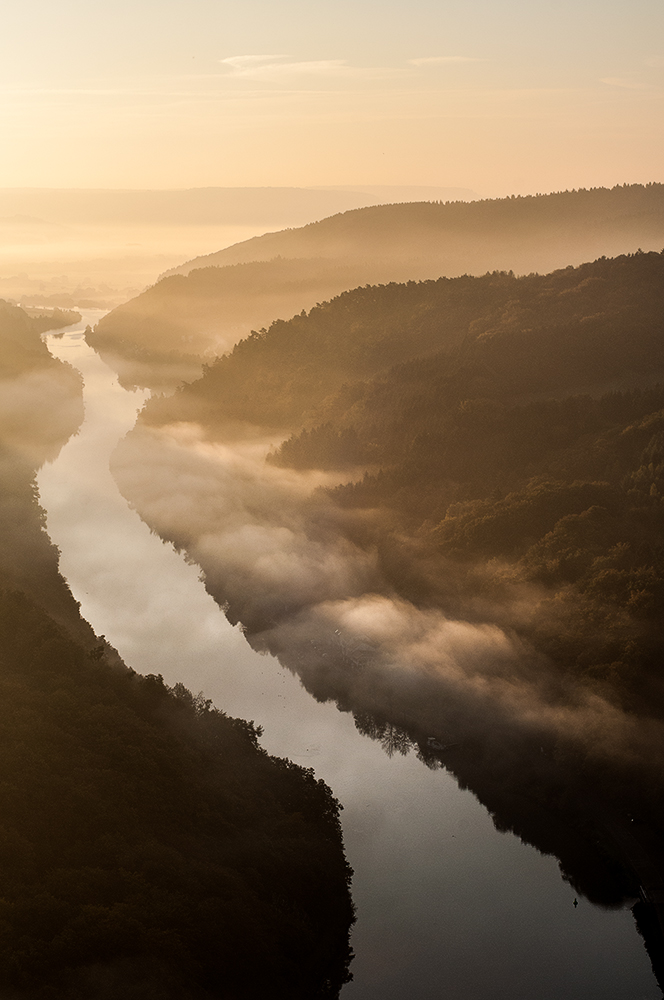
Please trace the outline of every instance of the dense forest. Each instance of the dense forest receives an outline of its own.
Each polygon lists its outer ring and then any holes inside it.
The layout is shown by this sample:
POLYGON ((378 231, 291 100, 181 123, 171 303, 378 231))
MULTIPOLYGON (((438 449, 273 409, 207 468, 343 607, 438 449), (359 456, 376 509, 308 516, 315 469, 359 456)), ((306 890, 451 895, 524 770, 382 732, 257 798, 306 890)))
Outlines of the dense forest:
POLYGON ((148 426, 176 420, 201 423, 209 437, 223 439, 235 422, 296 431, 267 460, 274 465, 297 469, 352 470, 352 481, 326 492, 342 512, 373 511, 367 544, 380 543, 386 580, 403 597, 465 611, 481 575, 484 595, 511 616, 512 603, 503 595, 527 582, 543 589, 529 622, 509 619, 570 670, 575 662, 583 673, 652 696, 644 678, 655 669, 654 649, 664 594, 662 521, 664 376, 664 254, 642 253, 518 279, 503 273, 356 290, 240 342, 229 355, 210 365, 202 379, 148 405, 141 419, 148 426), (398 551, 410 563, 408 573, 389 565, 398 551), (454 586, 445 589, 454 565, 454 586))
POLYGON ((267 755, 258 744, 259 731, 249 722, 233 719, 178 684, 169 689, 159 676, 141 677, 125 665, 103 637, 95 636, 58 571, 58 552, 47 537, 34 479, 37 466, 55 455, 82 420, 81 384, 77 372, 52 357, 38 335, 44 324, 18 308, 0 302, 0 378, 2 385, 0 520, 0 813, 0 993, 17 998, 157 997, 162 998, 251 998, 268 993, 303 998, 336 996, 349 974, 349 930, 354 918, 337 803, 326 786, 309 771, 267 755))
POLYGON ((360 288, 248 337, 172 396, 152 399, 113 461, 119 486, 151 526, 203 567, 207 587, 234 621, 241 621, 253 646, 276 653, 318 699, 332 699, 389 752, 415 751, 432 768, 444 764, 487 805, 498 825, 557 855, 570 882, 606 906, 651 890, 651 903, 635 907, 657 965, 661 915, 653 894, 664 886, 661 741, 663 732, 661 615, 664 596, 664 339, 664 253, 640 253, 518 278, 509 273, 360 288))
POLYGON ((147 426, 176 421, 199 422, 209 437, 223 439, 242 423, 295 432, 267 459, 274 465, 301 470, 352 470, 352 481, 326 492, 351 521, 355 512, 373 511, 366 545, 380 545, 384 578, 402 597, 467 614, 481 574, 482 590, 503 624, 519 628, 565 667, 650 698, 657 678, 658 623, 664 595, 662 517, 663 475, 664 350, 661 325, 664 312, 664 254, 643 253, 519 279, 504 273, 356 290, 240 342, 230 354, 208 367, 202 379, 148 405, 140 421, 147 426), (529 619, 517 620, 508 592, 528 583, 541 589, 529 619))
POLYGON ((264 235, 185 264, 133 299, 114 310, 100 322, 88 341, 119 370, 124 385, 141 384, 163 391, 199 376, 201 359, 225 352, 240 338, 280 317, 287 318, 354 286, 469 274, 504 268, 521 273, 542 272, 601 256, 661 248, 664 243, 664 185, 650 184, 473 202, 393 204, 354 210, 303 227, 264 235))
POLYGON ((86 651, 22 594, 0 593, 2 788, 0 938, 0 983, 16 997, 255 997, 267 992, 303 998, 335 996, 346 976, 351 905, 336 802, 325 785, 310 773, 261 751, 253 725, 229 718, 179 685, 169 690, 158 677, 144 677, 106 664, 104 643, 86 651))

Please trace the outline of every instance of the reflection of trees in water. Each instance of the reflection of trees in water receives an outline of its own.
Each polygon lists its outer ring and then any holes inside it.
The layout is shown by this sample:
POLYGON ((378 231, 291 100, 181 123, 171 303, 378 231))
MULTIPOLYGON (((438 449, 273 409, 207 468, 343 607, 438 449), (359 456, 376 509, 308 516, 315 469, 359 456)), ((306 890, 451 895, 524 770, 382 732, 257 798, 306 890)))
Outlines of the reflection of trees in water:
POLYGON ((382 722, 365 713, 359 713, 354 716, 355 725, 359 732, 380 743, 384 750, 390 758, 396 753, 406 756, 414 746, 411 738, 405 731, 389 722, 382 722))
POLYGON ((512 833, 541 852, 558 858, 562 878, 578 893, 602 908, 631 907, 656 975, 664 990, 664 845, 659 761, 598 755, 582 738, 574 739, 541 727, 507 724, 496 705, 492 716, 486 705, 481 712, 458 696, 456 700, 427 680, 389 691, 389 681, 378 669, 375 649, 365 642, 363 656, 354 655, 352 642, 339 633, 286 646, 275 632, 271 643, 262 635, 248 638, 257 646, 270 649, 286 667, 299 675, 304 685, 317 700, 335 700, 342 711, 351 711, 358 731, 381 745, 388 756, 413 752, 428 769, 448 769, 461 788, 469 789, 489 812, 498 831, 512 833))

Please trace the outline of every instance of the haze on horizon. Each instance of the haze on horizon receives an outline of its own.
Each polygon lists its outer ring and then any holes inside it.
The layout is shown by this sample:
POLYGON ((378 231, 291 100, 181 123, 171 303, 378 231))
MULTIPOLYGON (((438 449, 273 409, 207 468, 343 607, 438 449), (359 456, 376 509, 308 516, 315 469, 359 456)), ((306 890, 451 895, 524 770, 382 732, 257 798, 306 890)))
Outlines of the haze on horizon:
POLYGON ((664 79, 664 8, 654 0, 636 0, 628 6, 613 0, 475 0, 470 4, 416 0, 412 3, 336 0, 231 3, 227 0, 145 0, 95 4, 72 0, 55 5, 42 0, 28 0, 5 9, 0 47, 0 119, 4 141, 0 187, 171 188, 225 186, 429 185, 470 188, 484 197, 661 180, 664 79))

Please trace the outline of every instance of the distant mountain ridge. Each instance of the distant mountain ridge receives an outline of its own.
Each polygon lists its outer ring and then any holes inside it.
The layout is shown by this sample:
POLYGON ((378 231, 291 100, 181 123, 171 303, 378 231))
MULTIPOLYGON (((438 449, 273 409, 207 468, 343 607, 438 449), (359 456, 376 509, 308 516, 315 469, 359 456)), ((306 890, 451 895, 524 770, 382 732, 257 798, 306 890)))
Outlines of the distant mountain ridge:
MULTIPOLYGON (((530 267, 533 250, 527 241, 537 232, 546 231, 548 243, 553 243, 563 227, 569 237, 586 236, 590 248, 593 237, 601 241, 619 232, 646 241, 664 239, 664 184, 650 184, 568 191, 531 196, 513 196, 502 199, 467 201, 397 203, 353 209, 298 229, 266 234, 191 261, 165 272, 162 278, 176 273, 185 274, 198 267, 221 266, 282 257, 314 257, 370 256, 386 260, 396 257, 401 260, 408 252, 414 263, 432 255, 431 266, 449 262, 459 274, 468 266, 473 272, 479 267, 490 270, 507 266, 506 260, 490 261, 472 245, 441 246, 439 240, 453 236, 527 242, 517 254, 509 268, 519 272, 566 265, 570 261, 563 257, 552 264, 543 262, 554 247, 545 246, 539 251, 543 263, 530 267), (399 244, 393 248, 385 241, 396 237, 399 244), (464 260, 452 265, 451 252, 464 260)), ((419 278, 439 276, 432 273, 411 275, 419 278)))
POLYGON ((105 317, 89 340, 119 372, 124 384, 142 384, 163 392, 198 376, 203 360, 224 353, 253 329, 258 330, 278 318, 286 319, 349 289, 363 285, 481 274, 496 270, 543 273, 603 256, 664 247, 664 184, 649 184, 472 202, 425 202, 385 205, 349 211, 303 227, 263 235, 190 262, 105 317))

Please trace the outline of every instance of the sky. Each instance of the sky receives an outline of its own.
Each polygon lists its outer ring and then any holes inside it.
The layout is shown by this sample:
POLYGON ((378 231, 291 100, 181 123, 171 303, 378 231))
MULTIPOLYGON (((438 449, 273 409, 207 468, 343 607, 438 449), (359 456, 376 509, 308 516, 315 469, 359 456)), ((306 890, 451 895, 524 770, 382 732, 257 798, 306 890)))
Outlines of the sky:
POLYGON ((4 8, 0 52, 0 187, 176 188, 210 186, 321 186, 367 184, 460 186, 487 196, 664 180, 664 4, 657 0, 464 0, 100 0, 16 0, 4 8))

